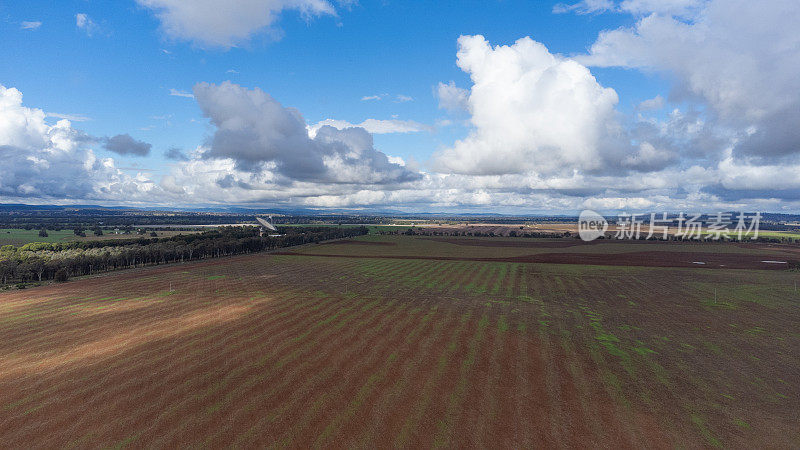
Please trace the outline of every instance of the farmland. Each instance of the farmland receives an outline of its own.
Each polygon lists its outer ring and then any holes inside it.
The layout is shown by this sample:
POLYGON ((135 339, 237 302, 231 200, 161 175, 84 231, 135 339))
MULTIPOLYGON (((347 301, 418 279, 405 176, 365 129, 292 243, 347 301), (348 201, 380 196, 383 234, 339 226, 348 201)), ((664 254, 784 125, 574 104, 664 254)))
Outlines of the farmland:
MULTIPOLYGON (((58 243, 64 242, 124 239, 131 239, 139 236, 135 234, 114 234, 113 231, 105 230, 105 234, 98 236, 93 235, 89 230, 85 236, 78 236, 71 230, 57 230, 59 231, 48 230, 48 237, 43 237, 39 236, 39 229, 33 229, 29 230, 21 229, 0 229, 0 246, 5 245, 10 245, 21 246, 25 244, 35 242, 58 243)), ((164 238, 176 236, 180 234, 193 234, 199 231, 186 231, 158 230, 155 237, 164 238)))
POLYGON ((551 447, 555 445, 621 447, 797 447, 800 443, 800 294, 797 290, 798 272, 768 261, 798 261, 800 249, 791 245, 653 242, 597 242, 585 245, 574 239, 453 238, 373 235, 292 249, 126 271, 0 295, 0 440, 5 447, 88 446, 409 446, 551 447))

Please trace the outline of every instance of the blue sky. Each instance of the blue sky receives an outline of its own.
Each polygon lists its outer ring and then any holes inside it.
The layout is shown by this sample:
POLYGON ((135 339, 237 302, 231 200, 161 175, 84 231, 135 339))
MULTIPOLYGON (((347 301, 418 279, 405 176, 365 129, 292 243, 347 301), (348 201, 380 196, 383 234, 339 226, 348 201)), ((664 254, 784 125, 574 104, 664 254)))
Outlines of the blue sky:
MULTIPOLYGON (((591 16, 551 13, 554 3, 522 1, 472 2, 364 2, 339 11, 339 17, 303 18, 291 13, 282 15, 278 23, 283 37, 257 36, 241 48, 207 50, 195 45, 170 40, 158 31, 159 23, 148 10, 131 2, 112 3, 79 0, 55 2, 56 9, 43 2, 4 3, 2 7, 5 62, 0 69, 0 80, 23 91, 27 103, 52 112, 90 117, 80 128, 97 135, 111 135, 123 132, 154 144, 154 156, 172 146, 192 150, 207 131, 202 123, 199 108, 192 100, 168 95, 171 89, 190 93, 194 83, 231 81, 265 90, 285 105, 297 107, 312 123, 329 117, 358 123, 368 118, 401 118, 431 124, 442 116, 433 90, 442 79, 465 83, 468 77, 455 66, 456 39, 463 34, 482 34, 495 43, 510 43, 525 35, 545 43, 552 52, 571 54, 585 51, 601 30, 631 24, 632 18, 620 15, 591 16), (75 14, 86 13, 98 26, 91 36, 76 28, 75 14), (43 22, 36 31, 20 29, 19 23, 30 19, 43 22), (364 96, 390 94, 384 101, 361 101, 364 96), (413 96, 413 101, 397 102, 396 95, 413 96)), ((393 154, 426 159, 434 148, 447 145, 464 130, 446 130, 405 136, 385 135, 376 137, 377 146, 393 154)), ((608 69, 596 74, 605 84, 616 85, 625 107, 655 95, 652 78, 628 70, 608 69)), ((153 170, 162 162, 153 157, 149 163, 153 170)))
MULTIPOLYGON (((359 124, 367 119, 406 121, 420 126, 420 132, 373 134, 375 154, 401 158, 411 171, 423 173, 421 184, 398 187, 397 180, 363 183, 335 179, 334 200, 320 194, 332 178, 290 178, 255 189, 285 162, 282 155, 261 158, 262 168, 242 170, 241 155, 214 149, 205 156, 189 156, 204 161, 228 158, 236 165, 234 174, 249 191, 272 191, 268 194, 246 196, 246 203, 377 208, 395 206, 411 210, 484 208, 507 212, 596 207, 601 209, 762 206, 773 209, 793 209, 797 187, 783 184, 786 195, 769 197, 755 192, 775 189, 758 174, 795 162, 797 142, 790 139, 789 150, 770 152, 736 151, 744 132, 768 128, 758 120, 783 111, 746 111, 747 98, 729 105, 712 86, 731 82, 741 93, 760 83, 758 45, 763 29, 752 29, 753 47, 693 49, 670 48, 682 36, 653 34, 669 25, 688 39, 710 27, 732 33, 736 23, 727 23, 718 1, 670 0, 655 8, 646 1, 586 1, 573 5, 534 1, 403 2, 399 1, 332 2, 304 0, 311 12, 289 8, 280 0, 264 0, 264 5, 285 8, 271 13, 271 24, 243 31, 245 38, 226 36, 224 31, 205 37, 201 31, 177 32, 167 22, 174 0, 150 0, 107 2, 78 0, 51 2, 0 2, 0 85, 22 92, 22 107, 71 118, 71 127, 93 138, 86 150, 100 158, 113 158, 118 184, 126 177, 148 178, 152 195, 168 176, 180 181, 175 166, 187 163, 164 158, 164 151, 174 147, 186 154, 207 149, 222 130, 212 119, 228 112, 188 96, 199 82, 219 86, 225 81, 249 91, 259 88, 285 107, 297 108, 309 126, 327 119, 359 124), (552 153, 561 162, 555 170, 540 162, 523 169, 498 167, 481 173, 484 155, 469 163, 478 148, 492 155, 491 143, 501 128, 492 129, 492 107, 502 115, 503 105, 491 102, 492 94, 470 86, 481 69, 466 71, 458 66, 459 36, 482 35, 490 48, 513 45, 527 36, 560 60, 576 61, 589 70, 589 87, 613 90, 617 99, 590 115, 606 117, 601 135, 580 142, 609 162, 603 167, 583 162, 569 151, 570 134, 584 131, 564 128, 564 155, 560 153, 561 136, 547 134, 558 122, 497 149, 497 157, 541 159, 552 153), (753 72, 728 80, 728 71, 697 67, 699 61, 724 54, 723 50, 758 64, 753 72), (122 134, 152 146, 147 156, 107 151, 103 139, 122 134), (459 112, 442 109, 439 84, 452 82, 468 96, 471 105, 459 112), (381 190, 392 192, 434 190, 429 196, 462 188, 463 202, 447 194, 429 204, 414 196, 386 195, 379 199, 357 193, 381 190), (656 182, 629 189, 620 186, 649 174, 656 178, 698 175, 703 179, 687 187, 656 182), (642 108, 641 102, 655 98, 658 107, 642 108), (664 21, 661 28, 646 29, 655 19, 664 21), (627 174, 614 169, 627 160, 627 174), (654 129, 645 137, 639 129, 647 125, 654 129), (708 85, 695 85, 697 77, 706 77, 708 85), (738 186, 730 182, 752 174, 738 186), (715 147, 701 149, 697 139, 715 147), (614 29, 620 36, 603 40, 614 29), (283 185, 286 195, 274 195, 283 185), (454 161, 441 162, 445 153, 454 161), (605 132, 614 127, 613 140, 605 132), (694 135, 679 135, 688 128, 694 135)), ((79 200, 74 193, 7 186, 2 200, 74 201, 87 199, 121 204, 131 197, 95 189, 79 200)), ((197 185, 189 193, 164 201, 176 205, 208 204, 231 199, 197 185)), ((574 90, 566 100, 582 110, 582 91, 569 84, 552 89, 574 90)), ((780 62, 776 69, 787 81, 797 68, 780 62)), ((535 110, 530 117, 558 117, 561 111, 535 110)), ((218 2, 218 9, 248 8, 233 2, 218 2)), ((789 43, 789 52, 797 52, 797 39, 779 35, 789 43)), ((751 18, 769 24, 778 14, 751 18)), ((46 120, 51 127, 59 117, 51 114, 46 120)), ((485 89, 503 89, 502 80, 485 89)), ((790 18, 798 7, 787 2, 790 18)), ((561 77, 583 76, 564 70, 561 77)))

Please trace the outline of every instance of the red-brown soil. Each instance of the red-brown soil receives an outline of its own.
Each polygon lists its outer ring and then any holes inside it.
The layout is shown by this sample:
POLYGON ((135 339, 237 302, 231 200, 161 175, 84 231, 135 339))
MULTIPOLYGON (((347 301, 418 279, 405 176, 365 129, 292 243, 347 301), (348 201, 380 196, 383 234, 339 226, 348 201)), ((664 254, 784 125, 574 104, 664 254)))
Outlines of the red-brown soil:
MULTIPOLYGON (((800 374, 797 296, 789 272, 732 272, 655 269, 636 278, 613 267, 601 273, 546 270, 517 259, 353 258, 255 254, 179 265, 146 268, 0 294, 0 441, 3 447, 605 447, 605 448, 748 446, 795 447, 800 443, 800 374), (709 303, 714 286, 720 286, 720 305, 709 303)), ((571 254, 585 263, 592 257, 643 261, 665 253, 571 254)), ((734 259, 711 259, 711 255, 691 253, 691 259, 726 264, 734 259)), ((713 254, 714 258, 742 258, 742 255, 713 254)), ((684 255, 673 251, 676 265, 684 255)))
POLYGON ((592 253, 549 253, 518 257, 507 258, 506 261, 563 264, 577 264, 627 266, 662 267, 688 267, 742 269, 767 269, 786 270, 787 264, 771 263, 762 262, 768 260, 763 256, 758 256, 730 253, 680 252, 662 251, 636 252, 602 254, 592 253))
POLYGON ((444 242, 457 245, 468 246, 487 247, 510 248, 563 248, 586 245, 595 245, 606 241, 593 241, 587 242, 577 239, 567 239, 537 240, 533 241, 524 238, 502 239, 458 238, 432 237, 429 240, 440 242, 444 242))
MULTIPOLYGON (((456 256, 394 255, 327 254, 304 252, 302 256, 309 256, 333 258, 374 258, 414 260, 464 261, 533 263, 626 266, 689 268, 725 269, 787 270, 789 263, 798 263, 795 259, 786 260, 784 254, 784 263, 771 263, 764 255, 757 256, 732 253, 677 252, 663 251, 653 251, 651 252, 604 253, 545 253, 504 258, 456 256)), ((290 251, 275 253, 281 255, 301 255, 290 251)))
POLYGON ((326 243, 326 245, 355 245, 378 246, 395 246, 398 244, 391 242, 369 241, 363 241, 347 239, 340 239, 342 240, 337 240, 326 243))

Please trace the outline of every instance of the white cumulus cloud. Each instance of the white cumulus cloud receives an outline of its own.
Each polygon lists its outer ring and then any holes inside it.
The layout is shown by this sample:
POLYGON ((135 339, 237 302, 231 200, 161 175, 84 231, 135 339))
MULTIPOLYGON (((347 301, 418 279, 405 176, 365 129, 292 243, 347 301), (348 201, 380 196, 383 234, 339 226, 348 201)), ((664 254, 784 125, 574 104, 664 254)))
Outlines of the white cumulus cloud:
POLYGON ((341 129, 326 125, 317 128, 312 139, 304 119, 298 110, 283 106, 268 94, 259 89, 248 89, 229 82, 225 82, 219 85, 200 83, 194 87, 195 96, 205 116, 210 119, 215 128, 214 134, 208 143, 208 150, 202 154, 207 159, 232 159, 236 164, 237 170, 258 173, 268 169, 290 180, 323 183, 327 182, 361 184, 383 184, 411 181, 418 178, 417 174, 400 165, 390 162, 385 154, 374 148, 372 135, 362 127, 349 127, 341 129))
POLYGON ((634 26, 602 32, 588 54, 578 58, 584 64, 603 67, 615 66, 667 73, 676 82, 672 94, 675 98, 700 102, 708 106, 710 119, 717 125, 731 129, 738 134, 736 154, 767 159, 800 155, 800 138, 796 132, 800 117, 800 36, 795 30, 800 19, 800 4, 794 0, 776 0, 766 3, 743 0, 713 0, 701 2, 668 2, 676 8, 665 8, 659 1, 627 2, 629 9, 643 15, 634 26))
MULTIPOLYGON (((469 174, 493 174, 520 173, 533 170, 540 173, 579 169, 590 170, 603 166, 603 146, 613 144, 616 130, 615 109, 618 99, 615 90, 601 86, 587 68, 573 60, 550 53, 544 45, 529 38, 521 38, 512 45, 492 47, 482 36, 461 36, 457 58, 458 66, 470 75, 473 85, 469 92, 468 101, 473 129, 467 137, 435 155, 434 162, 438 170, 469 174)), ((446 93, 454 89, 444 84, 446 93)))
POLYGON ((112 158, 98 158, 91 148, 98 140, 72 128, 68 120, 63 119, 53 124, 47 123, 45 114, 42 110, 23 106, 22 94, 19 90, 0 85, 0 161, 0 197, 18 199, 28 198, 47 199, 90 199, 138 201, 157 191, 155 184, 143 176, 129 177, 116 167, 112 158))
POLYGON ((308 126, 310 138, 314 138, 321 127, 326 126, 330 126, 340 130, 357 127, 363 129, 372 134, 417 133, 415 132, 431 131, 431 127, 414 121, 393 119, 389 120, 373 119, 367 119, 358 124, 354 124, 344 120, 326 119, 313 125, 308 126))
POLYGON ((246 42, 255 34, 269 31, 280 13, 285 10, 297 10, 307 17, 323 15, 335 15, 335 9, 332 4, 324 0, 195 0, 191 1, 179 0, 136 0, 139 4, 152 10, 160 21, 164 33, 171 38, 189 41, 205 47, 230 48, 246 42))
POLYGON ((453 81, 448 82, 450 83, 439 83, 436 90, 436 95, 439 101, 439 108, 453 112, 468 111, 469 107, 469 91, 465 89, 457 87, 453 81))

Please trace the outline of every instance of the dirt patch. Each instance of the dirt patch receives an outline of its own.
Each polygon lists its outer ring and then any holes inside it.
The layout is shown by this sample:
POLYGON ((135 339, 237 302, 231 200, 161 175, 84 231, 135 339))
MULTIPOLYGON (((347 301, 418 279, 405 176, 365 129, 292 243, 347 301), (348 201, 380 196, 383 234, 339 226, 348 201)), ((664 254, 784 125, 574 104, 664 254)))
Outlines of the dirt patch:
POLYGON ((236 319, 247 311, 248 307, 231 305, 197 313, 192 313, 178 319, 171 319, 160 322, 155 322, 147 327, 135 327, 125 330, 120 330, 111 337, 80 345, 54 355, 43 358, 39 355, 22 355, 6 359, 0 372, 0 380, 12 375, 17 376, 35 372, 47 372, 71 364, 82 363, 86 360, 102 360, 152 340, 162 339, 180 334, 196 327, 209 326, 236 319))

